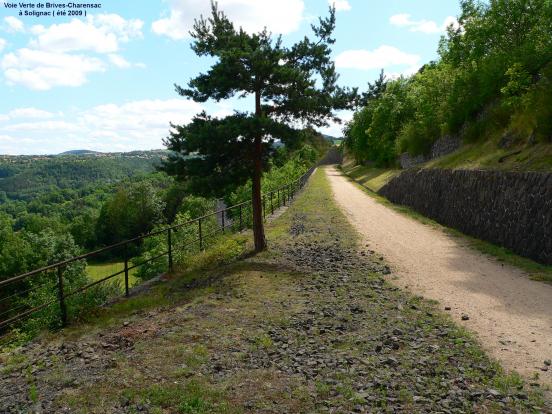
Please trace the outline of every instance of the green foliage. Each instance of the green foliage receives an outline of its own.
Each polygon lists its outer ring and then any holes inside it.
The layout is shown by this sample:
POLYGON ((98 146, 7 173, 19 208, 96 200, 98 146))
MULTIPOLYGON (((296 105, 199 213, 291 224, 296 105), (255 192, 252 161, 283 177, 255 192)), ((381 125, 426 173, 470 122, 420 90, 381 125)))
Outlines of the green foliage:
MULTIPOLYGON (((135 203, 121 211, 121 215, 129 213, 131 220, 125 222, 129 233, 151 225, 147 222, 152 216, 148 207, 154 205, 155 216, 161 219, 159 197, 150 194, 157 192, 172 180, 158 173, 152 173, 155 161, 160 159, 161 152, 138 152, 126 154, 108 154, 100 156, 20 156, 16 157, 4 156, 0 159, 0 187, 8 190, 1 192, 0 203, 0 281, 68 258, 81 253, 83 248, 92 249, 98 246, 97 222, 102 204, 116 191, 117 183, 125 182, 124 187, 136 191, 135 203), (143 196, 140 204, 140 191, 143 196)), ((33 335, 40 329, 59 326, 60 314, 57 298, 57 272, 45 272, 38 275, 4 287, 0 296, 0 313, 4 319, 24 310, 47 303, 52 303, 35 314, 19 327, 19 337, 23 339, 33 335)), ((120 288, 109 282, 67 298, 68 313, 70 318, 78 318, 84 312, 104 301, 108 295, 120 293, 120 288)), ((90 282, 83 260, 71 264, 64 269, 65 292, 68 293, 90 282)), ((113 237, 112 233, 102 232, 103 236, 113 237)), ((116 195, 110 205, 116 204, 116 195)), ((18 335, 12 335, 13 339, 17 340, 18 335)))
POLYGON ((552 118, 550 114, 550 67, 552 59, 552 3, 548 0, 492 0, 486 3, 469 0, 462 0, 458 27, 450 26, 439 44, 440 60, 426 65, 409 78, 386 82, 382 75, 363 97, 363 108, 358 111, 346 129, 346 144, 358 162, 373 161, 378 166, 390 166, 399 153, 408 152, 413 155, 427 154, 435 140, 447 134, 458 135, 467 142, 489 138, 489 130, 514 130, 530 143, 529 137, 536 135, 540 141, 549 142, 552 130, 552 118))
POLYGON ((154 171, 154 166, 160 162, 163 151, 149 152, 138 151, 133 153, 115 154, 107 154, 99 156, 1 156, 0 161, 0 190, 4 192, 8 199, 29 201, 35 199, 39 195, 44 197, 42 202, 59 203, 72 199, 75 194, 81 192, 85 194, 89 192, 91 187, 101 184, 118 182, 128 177, 146 174, 154 171))
POLYGON ((202 216, 208 213, 215 211, 217 204, 215 199, 211 199, 192 195, 188 195, 183 199, 178 211, 181 215, 184 214, 191 218, 197 218, 202 216))
POLYGON ((539 82, 530 86, 525 94, 521 96, 518 100, 520 108, 516 111, 512 117, 512 129, 518 133, 533 134, 538 141, 545 143, 552 143, 552 62, 541 71, 539 82))
MULTIPOLYGON (((36 277, 26 279, 21 286, 27 293, 16 298, 12 304, 23 309, 28 309, 48 303, 52 304, 33 314, 31 318, 27 319, 21 329, 32 335, 45 328, 54 328, 60 326, 60 310, 58 304, 58 276, 57 271, 48 271, 40 274, 36 277)), ((32 247, 32 256, 29 260, 32 268, 43 267, 61 261, 66 260, 79 254, 80 250, 70 235, 56 235, 49 228, 37 234, 32 233, 26 234, 28 245, 32 247)), ((66 300, 68 314, 70 318, 77 318, 84 312, 100 304, 104 303, 112 286, 103 285, 102 287, 95 287, 81 294, 70 296, 66 300)), ((86 271, 86 263, 83 259, 68 264, 63 270, 64 293, 68 294, 89 283, 86 271)))
POLYGON ((98 219, 99 213, 93 210, 85 210, 82 214, 75 217, 69 226, 69 231, 78 245, 88 249, 93 249, 98 243, 96 231, 96 224, 98 219))
POLYGON ((5 214, 0 213, 0 280, 4 279, 17 274, 25 272, 30 267, 29 258, 31 247, 27 239, 13 231, 13 220, 5 214))
MULTIPOLYGON (((198 223, 194 222, 188 225, 184 224, 195 218, 203 216, 216 211, 216 201, 212 199, 189 195, 183 198, 179 205, 179 210, 172 224, 174 226, 182 226, 172 232, 173 262, 183 266, 194 261, 199 249, 199 232, 198 223)), ((317 161, 321 154, 309 144, 304 144, 301 148, 292 151, 285 147, 281 147, 277 150, 277 154, 272 161, 272 168, 262 176, 263 189, 266 193, 274 190, 300 177, 317 161)), ((167 271, 167 257, 154 258, 164 252, 168 251, 168 237, 167 232, 163 232, 158 235, 145 239, 140 249, 140 255, 133 260, 134 265, 144 263, 137 268, 136 277, 143 279, 149 279, 167 271)), ((221 229, 220 214, 207 216, 202 221, 202 232, 203 246, 206 250, 212 246, 220 246, 221 229)), ((243 185, 238 187, 224 199, 227 206, 232 206, 249 200, 251 192, 251 180, 243 185)), ((242 207, 242 223, 244 228, 252 227, 252 213, 250 203, 242 207)), ((239 209, 233 209, 227 213, 227 225, 233 220, 230 227, 236 230, 240 227, 239 209)), ((160 224, 153 229, 154 232, 166 228, 166 225, 160 224)), ((326 145, 319 143, 320 147, 325 149, 326 145)), ((227 246, 227 250, 233 250, 227 246)))
MULTIPOLYGON (((135 276, 143 280, 149 279, 167 271, 168 267, 167 256, 163 256, 156 259, 152 259, 168 251, 168 236, 167 232, 163 232, 155 236, 146 238, 141 248, 141 254, 133 260, 133 264, 142 264, 137 269, 135 276)), ((180 264, 184 263, 190 256, 198 253, 199 249, 199 228, 197 222, 186 225, 193 217, 187 212, 178 213, 172 225, 174 226, 183 225, 181 227, 172 231, 171 238, 173 253, 173 261, 180 264)), ((203 243, 203 247, 208 247, 217 235, 219 227, 215 216, 214 215, 202 220, 202 237, 210 235, 210 237, 204 237, 203 243)), ((161 230, 167 226, 160 225, 152 230, 155 231, 161 230)), ((198 215, 200 216, 212 211, 203 211, 198 215)))
POLYGON ((0 156, 0 188, 5 190, 0 190, 0 213, 4 213, 13 219, 12 228, 17 232, 38 233, 47 228, 58 234, 71 233, 77 244, 87 249, 93 249, 99 244, 96 235, 96 223, 102 204, 114 194, 120 186, 128 186, 131 182, 148 181, 158 190, 167 187, 172 180, 162 174, 154 173, 154 165, 160 162, 163 151, 137 151, 132 153, 77 156, 0 156))
POLYGON ((121 187, 112 199, 106 202, 101 209, 97 224, 97 234, 100 242, 107 245, 112 244, 147 233, 156 225, 163 221, 163 212, 165 205, 152 185, 148 182, 140 182, 129 186, 121 187))
MULTIPOLYGON (((216 211, 217 204, 215 199, 211 199, 189 195, 183 198, 178 205, 178 211, 171 225, 179 227, 171 231, 171 238, 174 263, 184 263, 190 255, 196 254, 199 250, 199 227, 197 222, 185 224, 195 219, 216 211)), ((153 258, 168 251, 168 232, 163 232, 158 235, 146 238, 140 250, 140 255, 133 260, 134 264, 145 263, 136 269, 136 277, 143 279, 149 279, 167 271, 168 266, 167 257, 153 258)), ((203 248, 208 247, 219 232, 219 225, 215 214, 202 219, 202 230, 203 248)), ((167 228, 167 224, 159 224, 151 230, 155 232, 167 228)))
POLYGON ((403 120, 413 114, 413 108, 406 96, 408 81, 403 78, 393 81, 387 82, 383 91, 374 98, 369 100, 364 108, 355 114, 353 119, 346 131, 347 145, 352 151, 358 161, 367 160, 373 161, 379 166, 385 166, 393 164, 396 154, 396 147, 395 140, 401 129, 403 120))
POLYGON ((521 102, 521 96, 529 90, 532 82, 531 76, 525 68, 519 63, 514 63, 506 72, 506 74, 508 81, 505 86, 501 88, 501 94, 505 97, 504 104, 511 107, 518 108, 521 102))
MULTIPOLYGON (((112 196, 102 191, 100 197, 106 201, 93 208, 84 208, 67 223, 59 216, 52 218, 24 210, 16 220, 10 214, 0 211, 0 280, 67 259, 83 252, 82 247, 89 249, 134 237, 141 234, 166 228, 168 220, 165 214, 175 214, 171 224, 184 224, 172 232, 173 260, 176 266, 188 266, 202 256, 213 262, 222 262, 242 251, 244 246, 230 242, 221 243, 220 217, 212 215, 202 220, 203 248, 208 249, 215 245, 219 246, 207 255, 198 255, 198 224, 183 225, 193 219, 215 211, 217 204, 215 199, 189 195, 185 183, 174 182, 159 172, 134 180, 125 181, 112 196)), ((60 312, 57 296, 58 289, 57 272, 53 270, 5 287, 0 299, 9 298, 0 302, 0 313, 5 317, 46 303, 50 305, 36 313, 9 336, 12 340, 23 341, 35 335, 42 328, 57 328, 60 323, 60 312)), ((303 131, 301 137, 302 146, 295 150, 281 146, 273 162, 278 165, 268 175, 267 184, 281 185, 305 171, 319 156, 318 148, 323 152, 328 146, 327 141, 313 131, 303 131)), ((163 232, 140 242, 129 245, 130 264, 138 266, 131 270, 133 278, 147 279, 167 271, 167 233, 163 232)), ((107 277, 123 268, 123 252, 121 248, 110 255, 95 256, 93 269, 83 261, 74 262, 63 269, 65 292, 70 293, 93 281, 107 277)), ((95 308, 109 297, 121 294, 122 276, 109 281, 67 298, 69 318, 75 319, 95 308)), ((251 209, 243 208, 243 227, 251 226, 251 209)), ((228 222, 235 231, 240 221, 228 222)), ((48 210, 52 206, 41 206, 42 211, 48 210)))
MULTIPOLYGON (((270 169, 262 176, 262 187, 265 194, 275 190, 301 177, 309 168, 315 164, 320 155, 315 149, 306 143, 302 148, 290 154, 284 147, 277 152, 281 153, 274 159, 270 169), (287 161, 282 163, 282 159, 287 161)), ((238 187, 224 198, 228 206, 235 205, 250 199, 252 184, 251 179, 243 185, 238 187)), ((250 225, 249 219, 245 224, 250 225)))

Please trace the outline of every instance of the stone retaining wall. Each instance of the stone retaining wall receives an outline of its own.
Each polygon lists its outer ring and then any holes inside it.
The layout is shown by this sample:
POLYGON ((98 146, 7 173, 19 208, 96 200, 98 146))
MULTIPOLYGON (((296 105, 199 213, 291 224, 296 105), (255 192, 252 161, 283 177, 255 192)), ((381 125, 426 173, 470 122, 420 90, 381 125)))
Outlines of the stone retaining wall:
POLYGON ((425 169, 427 170, 412 169, 404 172, 382 188, 379 193, 394 203, 408 206, 420 213, 442 224, 459 230, 464 233, 510 249, 518 254, 546 264, 552 264, 552 174, 531 172, 524 173, 489 171, 425 169))
POLYGON ((460 148, 461 144, 460 138, 453 136, 446 135, 434 142, 432 146, 431 153, 431 159, 437 158, 451 153, 455 151, 460 148))
POLYGON ((413 156, 408 153, 404 153, 399 156, 399 162, 402 169, 408 169, 425 162, 451 153, 460 148, 461 144, 461 139, 455 136, 446 135, 435 141, 431 148, 430 154, 427 156, 421 155, 413 156))
POLYGON ((429 160, 423 155, 413 156, 408 153, 404 153, 399 156, 399 162, 402 169, 408 169, 414 167, 427 161, 429 160))

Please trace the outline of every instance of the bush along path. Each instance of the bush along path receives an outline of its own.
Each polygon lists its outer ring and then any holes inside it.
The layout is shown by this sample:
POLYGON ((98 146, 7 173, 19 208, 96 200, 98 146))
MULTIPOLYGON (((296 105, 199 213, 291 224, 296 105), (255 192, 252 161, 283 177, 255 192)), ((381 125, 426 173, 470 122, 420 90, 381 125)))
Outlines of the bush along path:
POLYGON ((291 208, 268 226, 270 251, 236 260, 230 260, 249 250, 245 236, 229 237, 199 258, 197 268, 177 275, 140 296, 126 300, 99 314, 94 321, 44 337, 18 350, 3 355, 0 365, 0 412, 22 412, 145 413, 381 413, 552 412, 537 389, 514 375, 504 375, 500 367, 488 358, 474 340, 431 303, 406 293, 384 281, 389 270, 379 258, 357 249, 356 235, 333 202, 326 176, 319 170, 291 208))

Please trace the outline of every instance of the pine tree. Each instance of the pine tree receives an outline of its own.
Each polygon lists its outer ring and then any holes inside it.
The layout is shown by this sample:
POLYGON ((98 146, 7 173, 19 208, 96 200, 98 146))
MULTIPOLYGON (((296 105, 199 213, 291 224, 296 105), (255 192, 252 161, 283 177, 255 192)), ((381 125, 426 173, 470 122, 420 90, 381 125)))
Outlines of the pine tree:
POLYGON ((298 125, 324 127, 330 120, 339 121, 332 111, 352 108, 357 95, 356 89, 340 88, 336 84, 338 78, 331 56, 332 34, 335 27, 335 8, 330 8, 329 18, 319 18, 319 26, 311 25, 316 41, 305 38, 289 47, 284 46, 281 36, 275 38, 266 30, 251 35, 241 28, 237 29, 213 1, 211 17, 196 19, 191 35, 193 39, 192 48, 198 56, 206 56, 217 59, 210 70, 190 80, 186 89, 175 84, 176 92, 201 103, 211 99, 218 101, 237 96, 244 98, 253 96, 255 104, 253 112, 237 112, 222 119, 210 117, 204 112, 196 115, 188 125, 174 126, 164 145, 172 152, 162 167, 166 172, 187 182, 192 193, 204 195, 220 195, 251 178, 252 184, 253 223, 255 250, 260 251, 266 248, 262 216, 261 176, 272 153, 274 140, 279 139, 285 144, 298 139, 298 125))

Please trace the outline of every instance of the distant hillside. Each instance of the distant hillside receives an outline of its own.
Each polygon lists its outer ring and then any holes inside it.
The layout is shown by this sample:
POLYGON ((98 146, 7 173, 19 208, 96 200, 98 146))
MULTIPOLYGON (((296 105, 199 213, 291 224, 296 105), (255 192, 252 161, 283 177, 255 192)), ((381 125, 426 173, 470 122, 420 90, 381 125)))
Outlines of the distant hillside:
POLYGON ((331 135, 325 134, 321 134, 325 140, 335 145, 338 145, 342 143, 343 139, 342 137, 336 137, 331 135))
POLYGON ((59 155, 89 155, 102 154, 99 152, 90 150, 82 149, 80 150, 71 150, 60 153, 59 155))
POLYGON ((0 191, 5 192, 8 199, 19 200, 29 200, 44 192, 49 191, 54 188, 75 190, 82 189, 92 184, 110 184, 118 182, 126 178, 151 173, 165 155, 166 151, 137 151, 126 153, 106 153, 90 152, 82 153, 83 149, 58 155, 43 156, 0 156, 0 191))

